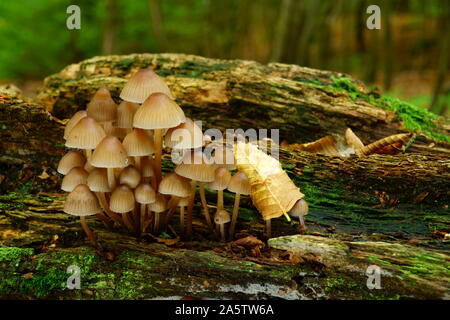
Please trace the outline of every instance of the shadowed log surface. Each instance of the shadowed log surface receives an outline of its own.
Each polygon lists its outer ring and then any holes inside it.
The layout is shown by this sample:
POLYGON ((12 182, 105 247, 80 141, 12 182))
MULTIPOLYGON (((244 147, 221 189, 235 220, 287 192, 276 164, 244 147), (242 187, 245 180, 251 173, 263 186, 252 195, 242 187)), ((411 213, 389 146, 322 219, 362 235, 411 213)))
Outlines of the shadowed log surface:
MULTIPOLYGON (((48 77, 38 101, 29 101, 11 87, 0 91, 0 298, 25 298, 144 299, 162 296, 189 296, 214 298, 355 299, 449 298, 449 237, 450 159, 446 144, 433 143, 422 135, 404 154, 340 158, 299 152, 291 145, 279 152, 283 167, 305 196, 311 211, 306 217, 308 235, 288 237, 298 232, 296 221, 290 224, 282 218, 272 221, 273 237, 288 236, 246 246, 239 242, 217 243, 209 234, 201 216, 199 200, 195 206, 194 241, 184 243, 176 239, 177 221, 169 233, 170 240, 145 235, 141 240, 128 236, 121 229, 109 230, 93 219, 88 219, 99 239, 103 250, 95 250, 89 246, 78 220, 63 213, 62 206, 65 195, 58 193, 61 178, 56 172, 57 160, 66 152, 63 139, 63 123, 77 110, 84 109, 88 100, 99 86, 107 85, 116 100, 127 77, 138 68, 151 67, 167 81, 178 102, 190 117, 204 121, 204 128, 280 128, 282 138, 291 143, 308 142, 327 135, 342 135, 348 125, 360 136, 365 144, 394 133, 404 132, 403 124, 393 112, 372 105, 367 101, 351 98, 349 93, 329 89, 342 74, 280 64, 263 65, 249 61, 224 61, 185 55, 161 54, 144 54, 124 56, 97 57, 65 68, 61 73, 48 77), (367 290, 365 270, 372 263, 382 268, 382 290, 367 290), (83 281, 81 290, 65 289, 67 265, 80 265, 83 281)), ((242 197, 237 237, 255 236, 264 241, 264 224, 248 197, 242 197)), ((436 131, 448 134, 448 122, 436 120, 436 131)), ((231 212, 234 196, 225 191, 225 208, 231 212)), ((163 158, 164 172, 170 171, 173 166, 167 153, 163 158)), ((207 190, 208 204, 215 203, 217 193, 207 190)), ((362 91, 368 91, 362 84, 354 81, 362 91)))

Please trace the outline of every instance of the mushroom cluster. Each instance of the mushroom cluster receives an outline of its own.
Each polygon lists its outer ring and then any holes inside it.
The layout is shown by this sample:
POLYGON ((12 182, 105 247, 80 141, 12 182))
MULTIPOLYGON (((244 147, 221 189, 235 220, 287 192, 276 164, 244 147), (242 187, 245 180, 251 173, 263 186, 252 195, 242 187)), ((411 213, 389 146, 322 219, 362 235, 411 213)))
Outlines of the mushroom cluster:
POLYGON ((167 84, 151 69, 138 70, 128 81, 120 93, 121 103, 117 106, 106 87, 99 89, 88 104, 86 110, 76 112, 65 127, 64 136, 66 147, 73 148, 59 161, 58 172, 64 175, 61 187, 63 191, 69 192, 64 205, 64 212, 80 217, 82 226, 91 242, 96 245, 96 237, 87 224, 86 216, 95 216, 108 227, 123 227, 136 236, 149 232, 157 235, 167 229, 175 213, 179 210, 179 234, 187 238, 192 237, 192 222, 196 191, 198 186, 205 221, 212 233, 224 240, 234 235, 238 215, 240 195, 250 195, 250 186, 247 176, 242 171, 231 175, 230 171, 236 170, 232 149, 226 142, 205 145, 207 140, 199 126, 185 115, 182 108, 175 102, 167 84), (173 171, 162 174, 163 147, 175 151, 180 156, 173 171), (232 216, 225 210, 223 193, 225 189, 236 194, 232 216), (205 194, 205 185, 217 192, 217 206, 208 205, 205 194), (215 207, 216 211, 212 219, 209 210, 215 207), (224 232, 229 224, 229 233, 224 232))

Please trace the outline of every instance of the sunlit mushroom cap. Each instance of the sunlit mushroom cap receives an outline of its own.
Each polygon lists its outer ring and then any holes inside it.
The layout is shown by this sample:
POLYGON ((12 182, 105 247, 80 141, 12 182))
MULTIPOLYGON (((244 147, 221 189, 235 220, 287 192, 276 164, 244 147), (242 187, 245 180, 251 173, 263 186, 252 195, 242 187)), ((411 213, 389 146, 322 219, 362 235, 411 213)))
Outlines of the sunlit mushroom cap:
POLYGON ((64 203, 64 212, 71 215, 80 216, 85 216, 94 215, 102 211, 102 210, 95 195, 89 190, 88 186, 84 184, 80 184, 74 188, 72 192, 70 192, 66 199, 64 203))
POLYGON ((308 206, 307 202, 303 199, 299 199, 290 211, 291 216, 296 217, 298 217, 306 215, 308 212, 308 206))
POLYGON ((223 190, 227 188, 231 179, 231 175, 227 169, 222 167, 221 168, 217 168, 215 171, 215 180, 209 183, 208 184, 209 189, 216 190, 223 190))
POLYGON ((123 141, 123 145, 129 156, 144 156, 152 154, 155 152, 154 142, 146 132, 142 129, 136 129, 131 132, 127 134, 123 141))
POLYGON ((119 105, 117 111, 117 120, 116 120, 118 129, 119 128, 132 128, 133 126, 133 118, 135 113, 139 107, 139 104, 131 102, 126 101, 122 101, 119 105))
POLYGON ((214 218, 215 223, 218 224, 224 224, 230 222, 231 218, 230 219, 230 214, 225 210, 219 210, 217 211, 216 212, 214 218))
POLYGON ((138 185, 134 191, 136 202, 140 203, 141 204, 150 204, 156 201, 156 194, 154 190, 149 184, 145 183, 142 183, 138 185))
POLYGON ((141 177, 140 171, 133 166, 131 165, 122 170, 119 176, 119 183, 122 184, 129 186, 132 189, 136 188, 136 186, 140 183, 141 177))
POLYGON ((65 145, 70 148, 87 149, 95 149, 99 143, 106 135, 104 129, 93 118, 89 117, 84 117, 76 124, 70 132, 65 145))
POLYGON ((176 127, 181 123, 185 121, 185 116, 183 111, 175 101, 171 100, 168 96, 163 93, 154 93, 146 99, 136 112, 134 116, 133 126, 137 128, 146 129, 160 129, 176 127))
POLYGON ((135 203, 134 194, 132 190, 128 186, 124 185, 120 185, 112 192, 110 200, 110 208, 113 212, 120 213, 125 213, 130 211, 134 209, 135 203))
POLYGON ((133 74, 124 87, 121 92, 120 96, 123 100, 131 102, 139 103, 143 103, 151 94, 160 92, 166 94, 169 98, 174 99, 166 83, 153 71, 149 69, 142 69, 133 74))
POLYGON ((81 184, 85 184, 87 183, 88 173, 87 171, 80 167, 73 167, 67 174, 63 179, 62 181, 61 188, 63 191, 70 192, 77 186, 81 184))
POLYGON ((198 148, 203 146, 204 142, 203 137, 203 133, 200 127, 193 121, 189 118, 186 118, 185 122, 180 124, 176 127, 172 128, 168 130, 165 136, 165 145, 168 147, 178 149, 193 149, 198 148))
POLYGON ((158 213, 165 212, 163 211, 167 210, 167 202, 166 198, 162 195, 158 193, 156 195, 155 202, 154 202, 149 205, 149 209, 154 212, 158 213))
POLYGON ((86 159, 79 151, 73 150, 64 155, 59 162, 57 169, 57 171, 61 174, 66 175, 72 168, 77 167, 82 167, 85 165, 86 159))
POLYGON ((141 173, 142 177, 152 177, 154 176, 153 161, 148 157, 143 157, 141 160, 141 173))
POLYGON ((87 116, 87 112, 85 110, 81 110, 81 111, 76 112, 72 117, 67 123, 65 127, 64 134, 64 139, 66 140, 68 137, 70 132, 77 123, 83 118, 87 116))
POLYGON ((232 192, 237 193, 244 195, 249 195, 251 192, 251 187, 247 176, 244 172, 240 171, 231 177, 228 187, 228 190, 232 192))
POLYGON ((98 89, 91 100, 87 106, 87 115, 93 118, 99 123, 112 122, 116 120, 117 112, 117 106, 111 96, 109 90, 105 87, 101 87, 103 88, 98 89))
POLYGON ((159 185, 158 192, 162 194, 171 195, 179 197, 188 197, 191 193, 191 185, 189 179, 182 177, 177 174, 172 172, 164 176, 159 185))
POLYGON ((108 182, 107 174, 107 170, 104 168, 95 168, 90 172, 88 177, 87 179, 87 183, 91 191, 96 192, 111 192, 108 182))
POLYGON ((214 171, 216 167, 211 164, 211 160, 207 158, 201 150, 191 150, 184 156, 180 164, 175 167, 175 172, 179 175, 195 181, 204 182, 210 182, 214 180, 215 176, 214 171))
POLYGON ((118 139, 118 138, 111 136, 107 136, 100 142, 95 150, 92 155, 90 162, 93 166, 101 168, 122 168, 128 166, 128 160, 126 150, 118 139))

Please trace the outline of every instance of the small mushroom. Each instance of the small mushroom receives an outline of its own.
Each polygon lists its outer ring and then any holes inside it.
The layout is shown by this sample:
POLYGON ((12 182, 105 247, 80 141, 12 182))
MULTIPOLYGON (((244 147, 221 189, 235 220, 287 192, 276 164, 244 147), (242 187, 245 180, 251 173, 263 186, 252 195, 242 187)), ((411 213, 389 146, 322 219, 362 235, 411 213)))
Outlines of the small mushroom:
POLYGON ((58 173, 65 175, 73 168, 76 167, 82 167, 86 164, 86 159, 80 152, 76 150, 72 150, 64 155, 59 162, 57 169, 58 173))
POLYGON ((109 135, 111 134, 113 129, 112 124, 116 120, 117 114, 117 106, 111 96, 110 91, 105 87, 101 87, 103 88, 98 89, 94 95, 91 100, 87 105, 87 115, 92 118, 96 120, 99 124, 103 125, 106 134, 109 135))
POLYGON ((67 197, 63 209, 65 213, 72 215, 79 216, 81 224, 91 243, 97 246, 97 241, 95 236, 93 232, 89 227, 86 220, 86 216, 94 215, 101 212, 102 210, 95 195, 89 190, 88 186, 84 184, 80 184, 72 190, 67 197))
POLYGON ((181 198, 178 203, 178 207, 180 208, 180 232, 181 236, 184 236, 185 232, 185 207, 188 206, 190 197, 184 197, 186 198, 181 198))
POLYGON ((135 205, 134 193, 128 186, 124 185, 120 185, 112 192, 110 200, 110 208, 113 212, 117 213, 122 214, 122 218, 127 228, 132 232, 137 231, 129 217, 128 214, 130 212, 134 209, 135 205))
POLYGON ((77 186, 80 184, 86 184, 87 182, 88 175, 89 175, 87 171, 80 167, 73 167, 67 174, 63 179, 61 184, 61 188, 63 191, 70 192, 77 186))
POLYGON ((115 189, 116 181, 114 173, 114 168, 123 168, 127 166, 129 162, 126 151, 120 141, 115 137, 111 136, 107 136, 99 143, 97 147, 93 153, 90 161, 93 166, 107 169, 108 182, 111 190, 115 189))
POLYGON ((225 236, 225 224, 229 222, 230 222, 230 217, 229 213, 225 210, 221 209, 223 210, 220 210, 216 211, 214 219, 215 223, 219 226, 220 229, 221 241, 225 241, 226 237, 225 236))
POLYGON ((137 103, 143 103, 151 94, 160 92, 166 94, 169 98, 174 99, 167 85, 153 70, 149 69, 142 69, 133 74, 123 88, 120 94, 120 98, 126 101, 137 103))
POLYGON ((117 109, 117 117, 116 124, 117 128, 121 129, 125 129, 127 130, 126 134, 132 131, 133 125, 133 118, 135 113, 139 107, 139 104, 131 102, 126 101, 122 101, 119 105, 117 109))
POLYGON ((304 221, 304 217, 308 212, 308 206, 307 202, 303 199, 299 199, 290 211, 292 217, 298 217, 299 221, 299 229, 300 233, 304 233, 307 229, 307 228, 304 221))
POLYGON ((167 209, 167 202, 166 198, 162 195, 158 193, 156 195, 155 202, 151 203, 149 207, 150 210, 155 213, 154 226, 153 230, 155 234, 159 234, 159 228, 160 224, 161 216, 167 209))
POLYGON ((67 146, 65 147, 81 149, 85 150, 87 161, 90 161, 91 156, 92 152, 102 140, 106 135, 104 129, 92 118, 87 116, 81 119, 73 128, 70 132, 65 144, 67 146))
POLYGON ((189 118, 186 118, 184 122, 180 124, 176 127, 170 129, 166 132, 164 141, 166 146, 173 149, 194 149, 202 147, 204 143, 203 133, 200 127, 193 121, 189 118))
POLYGON ((67 123, 65 126, 64 133, 64 139, 66 140, 68 138, 69 134, 73 128, 81 119, 86 117, 87 116, 87 112, 85 110, 81 110, 81 111, 76 112, 72 117, 67 123))
POLYGON ((144 233, 146 229, 145 223, 146 217, 146 209, 148 205, 154 203, 156 200, 156 195, 154 189, 147 183, 142 183, 138 185, 134 191, 136 202, 140 204, 140 230, 143 234, 144 233))
POLYGON ((247 176, 243 171, 239 171, 232 176, 229 183, 228 190, 235 193, 235 202, 234 202, 232 218, 230 228, 230 237, 233 238, 238 215, 240 200, 240 195, 249 195, 251 192, 251 187, 247 176))
POLYGON ((134 189, 138 186, 141 181, 141 175, 139 171, 135 166, 131 165, 129 165, 122 170, 119 176, 119 184, 123 184, 128 186, 132 189, 134 189))
POLYGON ((135 163, 137 168, 140 169, 141 165, 141 157, 146 156, 150 156, 155 152, 155 148, 153 140, 149 136, 143 129, 135 129, 125 137, 123 141, 123 145, 128 155, 134 157, 135 163))

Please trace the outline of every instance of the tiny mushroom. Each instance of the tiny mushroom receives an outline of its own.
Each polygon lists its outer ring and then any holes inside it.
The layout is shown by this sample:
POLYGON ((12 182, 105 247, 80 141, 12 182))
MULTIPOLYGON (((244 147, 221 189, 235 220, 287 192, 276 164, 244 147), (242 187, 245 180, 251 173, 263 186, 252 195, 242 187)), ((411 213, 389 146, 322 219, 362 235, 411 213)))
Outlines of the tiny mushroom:
POLYGON ((240 200, 240 195, 249 195, 251 192, 251 187, 247 175, 243 172, 239 171, 231 177, 229 184, 228 190, 235 193, 235 202, 234 202, 232 218, 230 228, 230 234, 231 238, 233 238, 238 215, 240 200))
MULTIPOLYGON (((156 195, 154 189, 147 183, 142 183, 138 185, 134 191, 136 202, 140 204, 140 232, 143 232, 142 233, 146 231, 146 226, 145 222, 147 218, 146 215, 146 211, 147 205, 148 205, 156 201, 156 195)), ((151 217, 148 218, 151 219, 151 217)))
POLYGON ((143 103, 151 94, 160 92, 166 94, 169 98, 174 99, 167 85, 153 70, 149 69, 142 69, 133 74, 127 82, 123 88, 120 94, 120 98, 126 101, 137 103, 143 103))
POLYGON ((299 230, 301 234, 307 230, 304 220, 304 216, 309 213, 308 212, 308 205, 306 201, 302 198, 297 201, 290 211, 291 212, 291 216, 296 217, 298 217, 299 221, 299 230))
POLYGON ((230 217, 229 213, 225 210, 221 209, 222 210, 218 210, 215 214, 214 220, 216 224, 217 225, 218 225, 220 229, 221 239, 223 241, 225 241, 226 237, 225 236, 225 224, 229 222, 230 222, 230 217))
POLYGON ((73 168, 76 167, 82 167, 86 164, 86 159, 80 152, 76 150, 72 150, 64 155, 59 162, 57 169, 58 173, 65 175, 73 168))
POLYGON ((83 118, 87 116, 87 112, 85 110, 81 110, 81 111, 76 112, 72 117, 67 123, 65 126, 64 133, 64 138, 66 141, 68 137, 70 132, 77 123, 83 118))
POLYGON ((87 161, 90 161, 92 150, 95 149, 100 142, 106 135, 104 129, 92 118, 87 116, 81 119, 73 128, 70 132, 65 144, 67 146, 65 147, 81 149, 85 150, 87 161))
POLYGON ((153 140, 149 136, 143 129, 135 129, 127 134, 123 141, 123 145, 128 155, 134 157, 135 163, 137 168, 140 169, 141 165, 141 157, 146 156, 151 156, 155 152, 155 148, 153 140))
POLYGON ((161 217, 162 213, 167 210, 167 202, 166 198, 162 195, 158 193, 156 195, 155 202, 154 202, 149 206, 149 210, 150 210, 155 213, 154 226, 154 231, 157 235, 159 233, 159 229, 161 217))
POLYGON ((87 115, 95 120, 104 127, 106 134, 110 135, 113 129, 112 124, 116 120, 117 114, 117 106, 111 96, 109 90, 105 87, 101 87, 103 88, 98 89, 91 100, 87 106, 87 115))
POLYGON ((127 228, 131 231, 135 230, 134 226, 128 215, 128 213, 134 209, 135 205, 134 193, 128 186, 124 185, 120 185, 112 192, 110 200, 110 208, 113 212, 117 213, 122 214, 123 221, 127 228))

